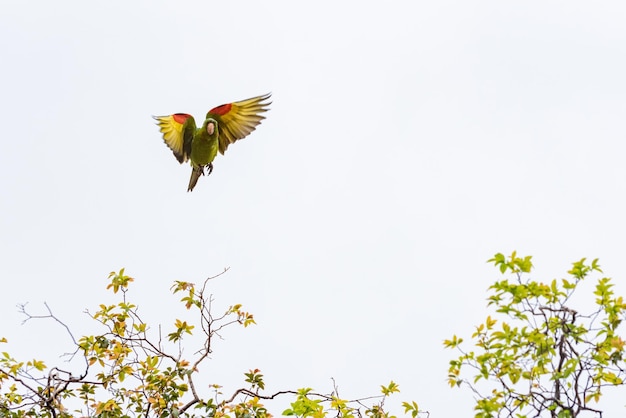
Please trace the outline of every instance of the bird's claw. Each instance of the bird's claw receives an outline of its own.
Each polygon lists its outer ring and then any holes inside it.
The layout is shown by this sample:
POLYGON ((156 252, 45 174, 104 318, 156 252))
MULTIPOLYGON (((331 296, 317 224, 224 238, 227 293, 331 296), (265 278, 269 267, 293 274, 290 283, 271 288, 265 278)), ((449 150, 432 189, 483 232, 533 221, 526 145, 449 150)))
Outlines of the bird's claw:
POLYGON ((207 164, 209 165, 199 166, 199 167, 201 175, 204 176, 205 174, 205 168, 209 169, 208 170, 208 172, 206 174, 207 176, 210 175, 213 170, 213 166, 212 163, 207 164))

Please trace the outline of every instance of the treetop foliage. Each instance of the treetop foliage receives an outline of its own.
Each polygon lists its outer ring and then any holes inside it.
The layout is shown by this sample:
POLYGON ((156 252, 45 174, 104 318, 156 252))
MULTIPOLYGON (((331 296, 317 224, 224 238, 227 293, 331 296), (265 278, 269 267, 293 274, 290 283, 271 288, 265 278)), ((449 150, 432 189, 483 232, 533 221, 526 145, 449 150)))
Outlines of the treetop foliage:
POLYGON ((594 298, 581 308, 573 306, 572 298, 582 283, 593 273, 602 274, 597 258, 589 263, 584 258, 572 264, 567 277, 544 282, 534 280, 529 276, 533 266, 530 256, 518 257, 514 251, 508 258, 498 252, 490 261, 504 274, 510 273, 513 277, 497 281, 489 287, 488 306, 493 307, 498 318, 488 316, 485 321, 477 326, 471 337, 474 349, 468 351, 463 344, 463 339, 456 336, 444 341, 444 347, 457 349, 462 355, 450 362, 448 381, 450 386, 469 386, 476 396, 476 417, 577 417, 584 413, 603 416, 598 404, 605 388, 623 385, 626 377, 624 359, 624 341, 618 333, 626 311, 626 305, 622 298, 614 295, 612 280, 603 276, 596 280, 594 298))
MULTIPOLYGON (((84 365, 79 376, 58 366, 50 367, 40 360, 20 361, 4 350, 0 357, 0 417, 64 417, 83 416, 107 418, 130 417, 203 417, 268 418, 272 416, 262 402, 281 396, 291 396, 295 398, 290 407, 281 414, 288 416, 321 418, 330 414, 347 418, 367 416, 373 418, 392 418, 384 406, 386 398, 399 391, 399 386, 393 382, 381 387, 381 395, 353 400, 341 399, 336 386, 330 394, 318 393, 309 388, 265 393, 264 377, 260 370, 254 369, 244 373, 244 386, 227 396, 219 384, 198 385, 200 365, 209 360, 213 342, 225 328, 238 325, 245 328, 255 324, 254 316, 238 304, 231 305, 219 314, 214 313, 213 300, 207 289, 209 281, 219 276, 210 277, 199 287, 192 283, 176 281, 170 291, 181 296, 180 302, 186 311, 195 312, 196 321, 192 323, 174 317, 169 326, 155 326, 142 317, 136 305, 130 299, 130 286, 135 281, 122 270, 110 274, 107 289, 120 297, 119 303, 101 304, 94 313, 86 312, 96 324, 97 332, 76 339, 69 328, 47 307, 48 315, 32 315, 22 306, 26 320, 41 319, 53 320, 61 324, 74 348, 69 359, 82 359, 84 365), (192 335, 201 335, 203 344, 190 350, 186 338, 192 335)), ((415 418, 429 413, 420 411, 416 402, 403 402, 404 413, 415 418)))
MULTIPOLYGON (((264 376, 258 368, 243 373, 243 386, 227 395, 219 384, 200 384, 200 365, 210 360, 215 338, 227 327, 256 325, 254 316, 237 303, 220 310, 214 307, 208 284, 223 273, 205 280, 201 286, 182 281, 175 281, 170 291, 179 297, 182 312, 192 312, 191 319, 171 318, 169 325, 156 325, 144 319, 129 296, 134 279, 121 270, 110 274, 107 290, 120 299, 114 304, 100 304, 95 312, 86 314, 95 322, 95 333, 76 338, 66 324, 56 317, 48 306, 46 315, 32 315, 21 307, 27 321, 37 319, 56 321, 75 349, 67 356, 82 363, 79 374, 59 366, 50 367, 43 361, 17 359, 6 350, 0 353, 0 417, 56 417, 90 416, 106 418, 137 417, 160 417, 271 418, 266 403, 278 397, 290 397, 290 405, 281 414, 292 417, 323 418, 331 415, 344 418, 394 418, 384 405, 387 399, 400 391, 396 382, 381 386, 379 395, 350 400, 340 397, 336 384, 327 395, 306 387, 267 393, 264 376)), ((479 418, 506 417, 535 417, 572 418, 584 416, 603 417, 599 402, 606 389, 624 385, 626 369, 621 326, 626 310, 623 298, 614 294, 612 279, 604 276, 597 259, 575 261, 564 278, 542 281, 534 279, 532 258, 513 252, 509 257, 499 253, 489 260, 504 276, 489 287, 487 301, 492 313, 473 330, 469 344, 456 335, 444 341, 445 348, 457 350, 458 356, 450 360, 447 380, 450 387, 468 387, 475 396, 475 416, 479 418), (595 281, 591 294, 580 293, 581 284, 593 277, 595 281)), ((412 401, 402 403, 403 413, 414 418, 430 415, 412 401)))

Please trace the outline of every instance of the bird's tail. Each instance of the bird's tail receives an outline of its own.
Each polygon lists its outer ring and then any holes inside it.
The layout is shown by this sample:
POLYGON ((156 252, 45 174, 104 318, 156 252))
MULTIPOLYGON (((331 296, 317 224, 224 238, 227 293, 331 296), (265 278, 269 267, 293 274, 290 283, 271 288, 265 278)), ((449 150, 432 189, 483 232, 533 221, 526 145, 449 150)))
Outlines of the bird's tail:
POLYGON ((188 192, 192 191, 194 188, 198 180, 201 175, 204 175, 204 167, 202 166, 193 166, 191 175, 188 187, 188 192))

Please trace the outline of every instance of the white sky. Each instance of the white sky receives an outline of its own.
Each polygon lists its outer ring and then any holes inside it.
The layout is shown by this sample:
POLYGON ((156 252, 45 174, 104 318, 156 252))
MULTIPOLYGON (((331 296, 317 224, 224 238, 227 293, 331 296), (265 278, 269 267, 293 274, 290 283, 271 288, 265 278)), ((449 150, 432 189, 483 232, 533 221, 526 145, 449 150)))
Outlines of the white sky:
MULTIPOLYGON (((467 337, 485 315, 486 288, 501 275, 484 262, 496 252, 533 254, 538 278, 561 277, 575 259, 599 257, 606 274, 617 279, 623 295, 625 224, 626 5, 622 2, 543 1, 505 2, 316 1, 168 2, 163 1, 91 2, 5 0, 0 17, 0 120, 4 128, 0 164, 0 250, 3 273, 0 335, 10 338, 9 351, 22 356, 52 358, 69 349, 67 340, 54 340, 51 323, 23 325, 14 304, 25 301, 36 312, 45 300, 78 334, 96 332, 80 313, 110 299, 104 290, 108 272, 124 267, 137 280, 130 295, 146 314, 164 321, 181 315, 175 297, 167 297, 173 280, 201 281, 229 266, 231 271, 213 284, 217 307, 239 302, 255 314, 259 326, 228 332, 207 369, 209 380, 234 388, 249 368, 261 368, 269 391, 309 386, 328 393, 334 376, 345 398, 370 395, 392 379, 401 385, 398 401, 413 399, 437 417, 472 415, 469 390, 451 390, 446 384, 448 362, 456 353, 442 349, 442 340, 456 333, 467 337), (272 91, 272 107, 261 127, 217 158, 212 176, 201 178, 193 193, 186 193, 190 167, 180 166, 164 143, 151 116, 186 111, 200 120, 211 107, 272 91)), ((623 414, 624 401, 617 401, 608 416, 623 414)))

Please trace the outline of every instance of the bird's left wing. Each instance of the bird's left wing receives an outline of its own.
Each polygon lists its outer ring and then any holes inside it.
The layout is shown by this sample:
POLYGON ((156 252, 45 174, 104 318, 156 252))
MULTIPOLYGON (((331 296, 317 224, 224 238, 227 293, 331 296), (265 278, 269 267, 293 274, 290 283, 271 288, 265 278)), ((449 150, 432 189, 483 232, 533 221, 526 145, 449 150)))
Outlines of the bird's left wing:
POLYGON ((173 152, 178 161, 182 163, 188 160, 191 153, 191 145, 196 127, 194 118, 188 114, 179 113, 167 116, 153 116, 157 123, 163 136, 164 141, 173 152))
POLYGON ((207 113, 206 118, 213 118, 218 122, 219 132, 219 150, 222 155, 230 144, 249 135, 261 122, 265 117, 260 114, 267 111, 271 102, 267 102, 271 95, 270 93, 264 95, 255 97, 245 100, 226 104, 213 108, 207 113))

